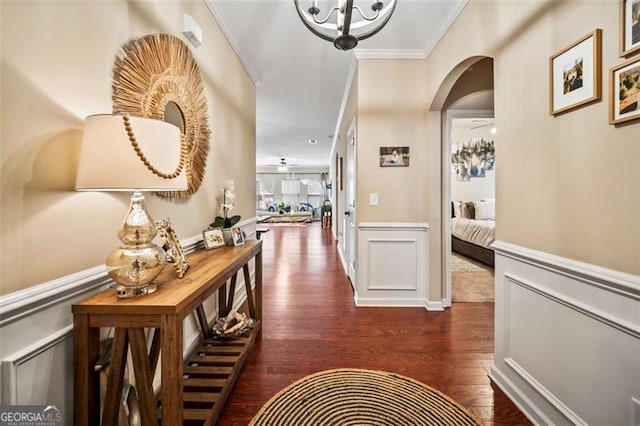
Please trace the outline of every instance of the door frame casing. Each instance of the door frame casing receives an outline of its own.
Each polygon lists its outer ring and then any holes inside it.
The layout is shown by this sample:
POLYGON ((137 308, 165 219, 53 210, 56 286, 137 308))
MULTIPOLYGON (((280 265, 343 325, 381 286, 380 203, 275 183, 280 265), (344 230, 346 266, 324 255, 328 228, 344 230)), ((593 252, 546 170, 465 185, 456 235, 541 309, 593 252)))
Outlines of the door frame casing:
POLYGON ((357 178, 356 174, 357 152, 356 118, 354 117, 347 131, 347 147, 346 199, 345 211, 350 213, 346 215, 345 226, 345 254, 347 270, 347 274, 355 291, 356 291, 357 267, 357 208, 356 204, 357 196, 357 178))
POLYGON ((442 228, 441 232, 442 238, 442 265, 444 289, 443 298, 443 303, 444 307, 451 307, 452 302, 451 287, 451 220, 451 205, 452 199, 451 192, 452 188, 451 173, 451 157, 452 153, 451 149, 452 121, 457 118, 494 118, 494 109, 449 109, 444 111, 442 127, 443 128, 441 146, 442 146, 441 173, 442 191, 441 195, 442 203, 442 228))

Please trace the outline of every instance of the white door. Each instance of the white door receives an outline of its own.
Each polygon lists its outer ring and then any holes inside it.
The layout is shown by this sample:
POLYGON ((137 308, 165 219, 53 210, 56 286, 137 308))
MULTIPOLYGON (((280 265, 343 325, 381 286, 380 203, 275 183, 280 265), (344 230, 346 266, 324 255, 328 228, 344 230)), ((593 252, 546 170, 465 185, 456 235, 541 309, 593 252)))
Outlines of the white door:
POLYGON ((355 120, 350 125, 347 135, 347 154, 346 181, 347 185, 345 215, 345 243, 347 263, 347 272, 355 291, 356 279, 356 185, 356 176, 355 172, 356 156, 356 147, 355 120))

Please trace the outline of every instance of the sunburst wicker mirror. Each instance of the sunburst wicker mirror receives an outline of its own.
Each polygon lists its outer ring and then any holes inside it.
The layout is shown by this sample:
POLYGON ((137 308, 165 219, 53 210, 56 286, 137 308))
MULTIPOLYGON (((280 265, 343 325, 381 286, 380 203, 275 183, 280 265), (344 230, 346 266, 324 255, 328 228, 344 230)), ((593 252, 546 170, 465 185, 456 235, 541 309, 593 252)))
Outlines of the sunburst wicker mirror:
POLYGON ((123 45, 115 60, 112 84, 113 113, 124 113, 167 121, 178 126, 182 133, 182 142, 186 148, 187 154, 185 164, 188 186, 187 191, 169 192, 157 192, 161 196, 169 198, 185 199, 197 191, 201 184, 205 174, 206 162, 209 151, 209 134, 207 107, 203 84, 199 68, 186 44, 177 37, 166 34, 152 34, 131 40, 123 45))

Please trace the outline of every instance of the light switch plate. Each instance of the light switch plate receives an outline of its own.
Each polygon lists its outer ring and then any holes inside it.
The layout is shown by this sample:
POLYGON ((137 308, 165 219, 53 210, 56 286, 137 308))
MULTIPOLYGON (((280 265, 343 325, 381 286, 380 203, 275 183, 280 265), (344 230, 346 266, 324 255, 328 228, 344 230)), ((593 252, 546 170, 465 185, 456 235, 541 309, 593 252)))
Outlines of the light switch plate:
POLYGON ((369 204, 372 206, 377 206, 378 204, 378 194, 376 193, 370 193, 369 198, 369 204))

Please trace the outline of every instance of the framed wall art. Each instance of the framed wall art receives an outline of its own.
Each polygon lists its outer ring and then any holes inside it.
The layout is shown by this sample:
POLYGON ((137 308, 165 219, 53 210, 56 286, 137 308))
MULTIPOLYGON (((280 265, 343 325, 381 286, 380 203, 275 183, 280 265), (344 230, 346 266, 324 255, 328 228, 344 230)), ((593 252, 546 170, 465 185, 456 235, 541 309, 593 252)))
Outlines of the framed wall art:
POLYGON ((236 246, 244 245, 245 243, 245 237, 244 233, 241 228, 237 227, 233 227, 232 230, 233 241, 233 245, 236 246))
POLYGON ((223 233, 222 228, 214 228, 203 231, 203 237, 204 245, 207 250, 211 249, 225 246, 225 242, 223 233))
POLYGON ((610 91, 611 95, 609 109, 610 110, 609 119, 610 124, 616 124, 640 118, 640 55, 627 61, 611 69, 610 74, 610 91))
POLYGON ((640 53, 640 0, 620 0, 620 55, 623 57, 633 54, 640 53))
POLYGON ((602 33, 601 29, 596 29, 555 54, 550 59, 550 115, 556 115, 601 99, 601 43, 602 33))
POLYGON ((409 147, 380 147, 380 152, 379 161, 380 167, 408 167, 410 162, 410 154, 409 147))

